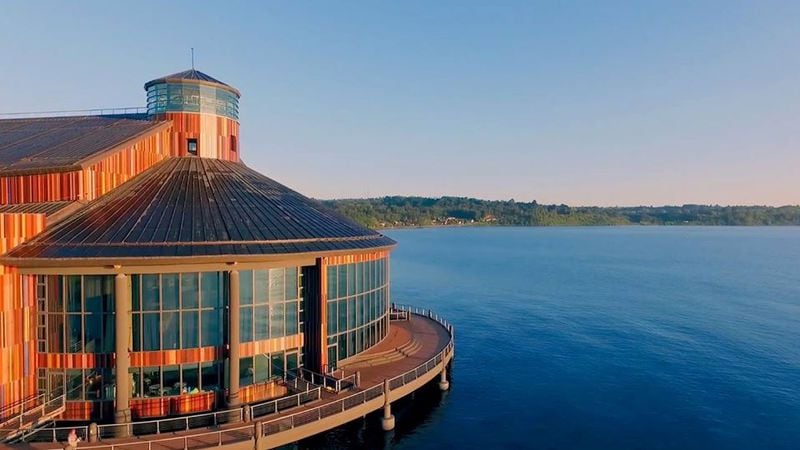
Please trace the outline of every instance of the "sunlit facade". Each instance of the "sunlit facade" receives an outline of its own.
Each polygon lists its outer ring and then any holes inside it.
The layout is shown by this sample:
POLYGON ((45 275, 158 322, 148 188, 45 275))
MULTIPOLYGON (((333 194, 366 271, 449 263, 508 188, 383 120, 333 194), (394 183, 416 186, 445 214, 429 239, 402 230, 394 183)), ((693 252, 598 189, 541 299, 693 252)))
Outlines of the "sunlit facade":
POLYGON ((2 238, 2 326, 0 407, 40 394, 64 392, 67 408, 57 419, 116 423, 216 410, 285 395, 284 380, 302 368, 324 374, 382 341, 389 330, 389 254, 395 242, 338 214, 243 165, 239 159, 239 90, 193 69, 147 82, 147 112, 133 115, 0 120, 0 134, 20 150, 0 156, 0 187, 0 219, 5 225, 2 238), (40 139, 54 129, 47 142, 40 139), (34 147, 36 155, 24 153, 34 147))

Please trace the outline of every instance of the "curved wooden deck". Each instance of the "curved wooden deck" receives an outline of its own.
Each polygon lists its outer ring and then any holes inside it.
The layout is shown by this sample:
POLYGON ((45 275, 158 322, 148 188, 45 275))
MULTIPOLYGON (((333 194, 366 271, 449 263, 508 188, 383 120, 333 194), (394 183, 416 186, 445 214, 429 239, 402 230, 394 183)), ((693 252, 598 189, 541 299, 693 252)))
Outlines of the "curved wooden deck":
MULTIPOLYGON (((117 439, 108 439, 95 443, 82 442, 78 449, 109 450, 176 450, 188 448, 219 448, 227 450, 251 449, 262 450, 282 446, 325 431, 359 418, 383 407, 386 394, 391 402, 411 393, 437 377, 452 359, 454 353, 451 328, 443 321, 421 314, 410 314, 409 321, 393 321, 390 325, 390 332, 384 340, 359 356, 359 361, 401 347, 412 339, 418 341, 414 353, 399 359, 360 368, 360 388, 336 394, 327 393, 319 400, 276 414, 259 418, 255 421, 228 424, 215 428, 194 429, 175 433, 132 437, 117 439), (390 390, 384 395, 384 380, 389 380, 390 390)), ((57 443, 22 443, 8 448, 62 449, 65 445, 57 443)), ((349 362, 343 360, 345 371, 349 362)))

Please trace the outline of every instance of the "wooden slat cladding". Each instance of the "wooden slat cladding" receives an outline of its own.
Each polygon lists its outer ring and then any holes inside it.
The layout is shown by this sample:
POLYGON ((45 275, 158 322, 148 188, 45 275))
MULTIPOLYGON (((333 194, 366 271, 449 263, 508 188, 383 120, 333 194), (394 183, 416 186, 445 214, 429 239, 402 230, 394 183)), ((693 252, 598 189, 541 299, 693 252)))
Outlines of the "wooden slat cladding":
MULTIPOLYGON (((37 365, 36 350, 36 289, 34 276, 21 276, 14 267, 0 266, 0 405, 9 404, 36 394, 36 371, 37 365)), ((0 213, 0 253, 3 253, 45 230, 45 214, 38 214, 0 213)))
POLYGON ((224 358, 224 351, 223 347, 202 347, 202 348, 171 350, 167 350, 140 352, 131 352, 131 367, 144 367, 170 365, 216 361, 224 358))
POLYGON ((82 179, 80 171, 49 173, 0 177, 0 204, 12 204, 59 201, 77 200, 82 188, 82 179))
POLYGON ((170 129, 168 128, 159 132, 143 138, 134 144, 121 151, 112 154, 100 161, 82 170, 83 188, 82 200, 93 200, 107 193, 142 172, 168 157, 177 155, 173 153, 170 144, 170 129))
MULTIPOLYGON (((388 257, 390 252, 386 249, 381 251, 369 252, 345 255, 326 256, 322 258, 322 266, 347 264, 374 261, 388 257)), ((324 271, 323 276, 328 275, 324 271)), ((326 285, 326 280, 322 282, 326 285)))
POLYGON ((83 169, 62 172, 0 177, 0 204, 10 204, 81 200, 88 201, 96 199, 166 158, 177 155, 170 150, 171 128, 168 127, 142 138, 131 145, 109 155, 83 169))
POLYGON ((188 139, 197 139, 199 153, 197 156, 220 159, 236 162, 240 161, 238 144, 239 138, 239 123, 232 119, 210 114, 179 112, 181 113, 169 112, 164 114, 165 118, 172 121, 172 138, 171 147, 177 150, 177 156, 188 156, 188 139))
POLYGON ((302 333, 298 334, 266 340, 251 342, 244 342, 240 344, 240 356, 245 357, 293 349, 298 348, 303 346, 304 337, 302 333))

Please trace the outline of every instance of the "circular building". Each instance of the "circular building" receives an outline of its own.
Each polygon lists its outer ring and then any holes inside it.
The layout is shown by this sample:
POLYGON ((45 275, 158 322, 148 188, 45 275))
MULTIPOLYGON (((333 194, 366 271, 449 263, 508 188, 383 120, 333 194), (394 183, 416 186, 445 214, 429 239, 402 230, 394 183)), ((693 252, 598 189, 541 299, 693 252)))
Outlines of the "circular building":
POLYGON ((3 256, 1 261, 32 281, 22 289, 37 310, 37 380, 40 390, 52 392, 63 387, 67 401, 63 419, 126 422, 139 419, 202 412, 284 395, 282 380, 302 369, 324 375, 381 342, 388 335, 390 315, 389 256, 395 242, 252 170, 240 161, 238 145, 238 90, 194 69, 147 82, 148 112, 144 120, 155 125, 125 141, 134 155, 111 160, 84 167, 84 179, 111 166, 128 170, 130 182, 112 171, 100 181, 109 185, 95 198, 82 198, 86 204, 3 256), (148 140, 139 148, 136 139, 148 140))

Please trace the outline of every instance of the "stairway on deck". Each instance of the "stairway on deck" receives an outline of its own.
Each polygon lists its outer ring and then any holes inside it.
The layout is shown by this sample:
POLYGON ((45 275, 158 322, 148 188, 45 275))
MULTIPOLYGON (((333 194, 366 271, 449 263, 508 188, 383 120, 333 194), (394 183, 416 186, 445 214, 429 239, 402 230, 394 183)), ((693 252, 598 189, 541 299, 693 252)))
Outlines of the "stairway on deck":
POLYGON ((63 400, 55 405, 45 404, 35 407, 12 418, 6 419, 0 426, 0 442, 12 442, 18 438, 31 433, 44 426, 50 424, 65 411, 65 404, 63 400))
POLYGON ((387 350, 358 355, 350 359, 343 367, 347 369, 356 369, 366 367, 370 367, 385 364, 404 359, 413 355, 419 351, 423 344, 412 334, 410 340, 399 346, 387 350))

